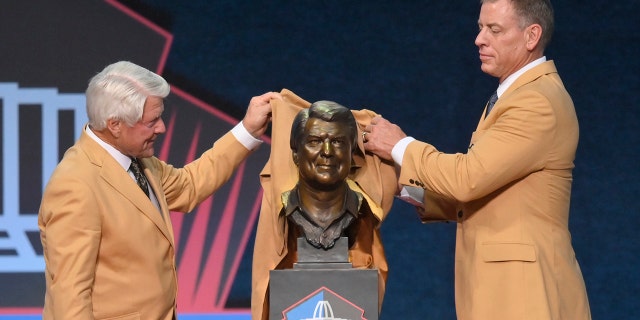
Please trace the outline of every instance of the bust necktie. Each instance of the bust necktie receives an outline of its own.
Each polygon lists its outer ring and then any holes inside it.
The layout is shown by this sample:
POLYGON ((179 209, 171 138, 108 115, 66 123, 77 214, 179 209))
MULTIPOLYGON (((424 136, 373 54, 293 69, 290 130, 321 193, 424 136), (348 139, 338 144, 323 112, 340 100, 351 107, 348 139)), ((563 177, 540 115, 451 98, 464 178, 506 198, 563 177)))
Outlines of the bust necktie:
POLYGON ((148 182, 145 176, 142 171, 141 167, 137 159, 135 158, 131 158, 131 164, 129 169, 133 174, 135 178, 137 183, 144 193, 149 197, 149 193, 148 182))
POLYGON ((497 91, 493 93, 488 102, 487 106, 487 110, 485 116, 485 117, 488 116, 489 113, 495 104, 498 98, 497 93, 497 91))

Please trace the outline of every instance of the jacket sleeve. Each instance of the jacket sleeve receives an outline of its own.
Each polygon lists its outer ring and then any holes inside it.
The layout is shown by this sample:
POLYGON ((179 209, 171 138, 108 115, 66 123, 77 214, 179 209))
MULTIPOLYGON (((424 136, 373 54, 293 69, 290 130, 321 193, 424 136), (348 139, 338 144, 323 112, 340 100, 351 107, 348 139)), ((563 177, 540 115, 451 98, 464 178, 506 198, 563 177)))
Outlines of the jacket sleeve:
POLYGON ((39 215, 39 224, 46 263, 46 269, 45 273, 48 289, 46 294, 48 313, 54 315, 54 319, 93 319, 92 289, 95 277, 96 264, 101 235, 101 226, 99 211, 95 206, 97 202, 86 182, 77 179, 72 175, 59 175, 50 181, 44 195, 39 215))
POLYGON ((506 98, 502 101, 498 101, 494 110, 501 104, 501 114, 497 121, 487 129, 476 131, 472 138, 472 146, 467 153, 446 154, 439 151, 432 145, 419 141, 414 141, 409 144, 404 156, 400 177, 400 183, 409 184, 413 181, 419 181, 424 188, 445 198, 464 203, 481 198, 503 186, 543 167, 550 148, 549 142, 555 133, 553 115, 549 102, 539 91, 523 89, 518 95, 518 100, 506 98))
POLYGON ((170 211, 189 212, 217 190, 230 179, 235 171, 251 152, 240 143, 230 131, 216 141, 212 147, 206 151, 197 159, 181 168, 176 168, 154 157, 142 159, 146 167, 153 167, 152 171, 157 174, 165 196, 170 211))

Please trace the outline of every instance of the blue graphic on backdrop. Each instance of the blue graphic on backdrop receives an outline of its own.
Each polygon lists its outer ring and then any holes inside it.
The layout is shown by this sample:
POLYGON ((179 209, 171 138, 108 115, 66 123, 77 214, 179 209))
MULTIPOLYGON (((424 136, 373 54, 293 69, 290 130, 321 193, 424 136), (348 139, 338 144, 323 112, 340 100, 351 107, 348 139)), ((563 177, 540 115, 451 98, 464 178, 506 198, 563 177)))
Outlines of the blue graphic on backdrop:
MULTIPOLYGON (((2 169, 2 206, 0 214, 0 273, 29 272, 44 272, 44 262, 42 254, 37 248, 40 244, 38 236, 37 214, 32 206, 26 211, 20 207, 20 199, 39 204, 40 194, 21 196, 20 192, 26 188, 39 188, 41 192, 59 160, 59 132, 73 129, 68 127, 59 128, 61 112, 70 112, 73 120, 74 140, 80 136, 80 131, 87 120, 84 93, 59 93, 57 88, 20 88, 18 83, 0 83, 0 105, 2 112, 2 169), (26 161, 40 163, 42 180, 39 186, 24 186, 20 173, 20 164, 26 161), (42 133, 40 137, 30 137, 41 141, 35 146, 41 146, 41 150, 31 150, 27 153, 20 149, 21 126, 26 126, 26 132, 42 133), (40 115, 41 123, 33 123, 33 119, 20 117, 20 108, 35 108, 40 115), (30 159, 20 159, 27 154, 30 159)), ((33 146, 22 146, 29 148, 33 146)))

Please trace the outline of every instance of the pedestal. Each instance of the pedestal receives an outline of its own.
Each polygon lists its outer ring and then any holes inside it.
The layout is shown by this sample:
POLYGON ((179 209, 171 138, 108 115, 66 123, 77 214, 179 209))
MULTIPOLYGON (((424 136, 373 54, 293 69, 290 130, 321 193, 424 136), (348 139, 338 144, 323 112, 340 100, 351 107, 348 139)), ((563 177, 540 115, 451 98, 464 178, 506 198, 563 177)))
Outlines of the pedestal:
POLYGON ((293 269, 279 270, 271 270, 270 275, 270 320, 323 320, 327 319, 340 320, 378 320, 378 272, 374 269, 354 269, 348 259, 347 238, 340 238, 333 249, 327 250, 313 248, 303 239, 298 240, 298 260, 293 269))

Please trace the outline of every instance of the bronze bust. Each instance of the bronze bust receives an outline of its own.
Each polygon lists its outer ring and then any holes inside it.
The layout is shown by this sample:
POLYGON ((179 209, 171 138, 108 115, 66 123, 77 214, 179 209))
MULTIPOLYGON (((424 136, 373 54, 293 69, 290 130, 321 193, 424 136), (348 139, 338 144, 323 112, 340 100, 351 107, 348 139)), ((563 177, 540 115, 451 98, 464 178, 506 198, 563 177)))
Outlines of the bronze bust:
POLYGON ((294 189, 283 193, 282 198, 286 217, 297 226, 297 233, 302 236, 314 247, 327 250, 333 247, 336 240, 342 236, 348 237, 350 244, 354 240, 356 230, 352 227, 352 223, 360 215, 359 210, 362 203, 362 195, 350 189, 346 181, 351 170, 353 153, 357 145, 357 125, 352 113, 349 109, 337 103, 329 101, 319 101, 312 104, 310 108, 301 110, 294 119, 291 130, 290 145, 294 162, 298 169, 299 180, 294 189))

